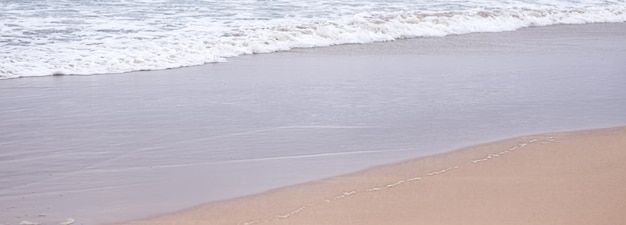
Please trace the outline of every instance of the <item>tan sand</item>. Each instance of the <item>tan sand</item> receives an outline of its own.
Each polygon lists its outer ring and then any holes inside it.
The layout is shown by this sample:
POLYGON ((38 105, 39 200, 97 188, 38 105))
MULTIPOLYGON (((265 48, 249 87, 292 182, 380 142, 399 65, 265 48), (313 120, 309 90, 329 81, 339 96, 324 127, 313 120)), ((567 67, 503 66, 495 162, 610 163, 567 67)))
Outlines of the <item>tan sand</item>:
POLYGON ((626 127, 597 130, 528 136, 472 147, 449 153, 371 169, 362 172, 272 191, 254 196, 210 204, 180 212, 128 223, 157 225, 162 224, 259 224, 332 225, 429 224, 433 225, 444 224, 569 224, 626 224, 626 127))

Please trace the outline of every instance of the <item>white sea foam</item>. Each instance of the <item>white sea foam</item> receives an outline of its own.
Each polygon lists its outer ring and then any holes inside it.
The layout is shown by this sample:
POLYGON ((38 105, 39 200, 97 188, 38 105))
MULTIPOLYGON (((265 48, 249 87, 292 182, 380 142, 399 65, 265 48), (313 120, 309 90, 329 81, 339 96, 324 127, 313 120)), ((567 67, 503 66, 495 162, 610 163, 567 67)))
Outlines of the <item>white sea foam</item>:
POLYGON ((98 4, 81 1, 44 1, 48 10, 34 8, 18 1, 0 4, 3 13, 0 17, 0 78, 69 74, 86 75, 172 68, 224 61, 228 58, 247 54, 266 53, 294 49, 352 43, 366 43, 407 38, 440 36, 478 32, 491 32, 510 31, 524 27, 560 24, 575 24, 626 21, 626 2, 622 0, 614 1, 588 1, 584 3, 559 0, 527 1, 493 1, 478 0, 444 4, 437 1, 338 1, 328 0, 315 3, 304 1, 243 2, 213 1, 209 2, 145 1, 132 0, 118 3, 98 4))
POLYGON ((25 221, 21 221, 20 224, 21 225, 39 225, 40 223, 28 221, 24 220, 25 221))
POLYGON ((73 218, 69 218, 67 219, 65 219, 67 220, 58 224, 60 225, 69 225, 74 223, 77 221, 73 218))

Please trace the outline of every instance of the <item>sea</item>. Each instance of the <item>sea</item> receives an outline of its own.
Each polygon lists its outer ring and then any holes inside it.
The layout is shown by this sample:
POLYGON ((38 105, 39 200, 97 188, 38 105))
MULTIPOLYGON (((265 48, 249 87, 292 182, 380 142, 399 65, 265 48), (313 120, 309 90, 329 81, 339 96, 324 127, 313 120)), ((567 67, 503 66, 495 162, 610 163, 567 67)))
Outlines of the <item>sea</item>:
POLYGON ((524 135, 626 125, 626 28, 626 0, 611 0, 207 0, 0 0, 0 225, 61 224, 103 225, 183 210, 204 203, 221 201, 358 171, 380 165, 450 151, 467 146, 524 135))
POLYGON ((382 0, 326 0, 318 1, 296 0, 61 0, 0 0, 0 79, 35 76, 104 74, 151 70, 159 70, 227 61, 231 57, 250 54, 286 51, 296 48, 305 48, 354 43, 367 43, 419 37, 433 37, 476 32, 498 32, 514 30, 525 27, 561 24, 577 24, 626 21, 626 1, 622 0, 382 0))

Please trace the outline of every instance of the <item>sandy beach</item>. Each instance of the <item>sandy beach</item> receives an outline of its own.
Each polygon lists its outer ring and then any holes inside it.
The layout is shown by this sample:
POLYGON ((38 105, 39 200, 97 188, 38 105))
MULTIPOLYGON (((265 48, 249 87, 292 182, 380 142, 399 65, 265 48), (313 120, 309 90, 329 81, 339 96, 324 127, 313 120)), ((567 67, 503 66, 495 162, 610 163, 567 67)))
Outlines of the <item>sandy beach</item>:
POLYGON ((344 225, 359 224, 577 224, 623 224, 626 220, 623 211, 626 207, 626 191, 623 187, 626 182, 626 127, 607 129, 527 136, 466 148, 450 153, 417 159, 352 174, 276 190, 254 196, 210 204, 179 212, 144 220, 130 222, 125 225, 160 224, 340 224, 344 225))

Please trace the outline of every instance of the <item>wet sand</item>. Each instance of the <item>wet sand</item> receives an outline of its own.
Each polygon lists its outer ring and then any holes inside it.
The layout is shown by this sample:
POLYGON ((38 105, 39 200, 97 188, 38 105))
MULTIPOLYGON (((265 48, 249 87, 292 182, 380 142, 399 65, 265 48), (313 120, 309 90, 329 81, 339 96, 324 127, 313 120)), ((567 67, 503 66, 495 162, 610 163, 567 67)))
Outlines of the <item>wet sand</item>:
POLYGON ((197 224, 339 224, 343 225, 416 224, 620 224, 626 223, 626 190, 623 186, 626 180, 626 127, 607 129, 527 136, 466 148, 453 152, 371 169, 366 171, 276 190, 254 196, 210 204, 179 212, 144 220, 129 222, 124 225, 197 224))

